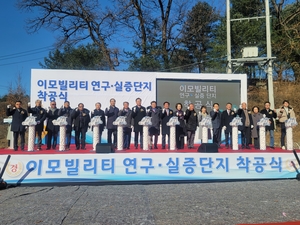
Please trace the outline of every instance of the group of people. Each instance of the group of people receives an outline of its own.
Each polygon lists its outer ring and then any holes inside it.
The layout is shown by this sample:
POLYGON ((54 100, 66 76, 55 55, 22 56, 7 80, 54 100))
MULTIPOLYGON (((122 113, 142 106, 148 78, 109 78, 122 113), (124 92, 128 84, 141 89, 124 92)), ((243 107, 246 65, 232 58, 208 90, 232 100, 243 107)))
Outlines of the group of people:
POLYGON ((26 127, 22 123, 28 116, 30 112, 36 119, 36 132, 38 140, 37 149, 41 151, 42 139, 42 133, 44 129, 44 122, 46 119, 47 143, 47 149, 55 149, 57 144, 57 138, 59 131, 59 126, 54 125, 52 121, 61 116, 67 117, 66 136, 66 149, 70 149, 71 137, 72 130, 75 130, 75 141, 76 149, 86 149, 86 133, 89 129, 91 117, 99 116, 103 123, 99 125, 99 129, 100 143, 102 134, 105 128, 107 129, 107 142, 116 146, 117 142, 117 126, 113 124, 117 117, 124 116, 127 124, 123 129, 124 135, 123 145, 124 149, 130 149, 131 135, 134 131, 134 147, 143 149, 143 126, 138 123, 146 116, 151 117, 152 124, 149 128, 149 139, 150 149, 157 149, 158 137, 162 132, 162 148, 164 149, 170 146, 170 128, 167 124, 171 117, 177 116, 179 123, 176 127, 176 145, 177 149, 184 149, 184 137, 187 136, 187 148, 194 148, 194 142, 196 130, 199 129, 199 137, 202 138, 202 129, 200 123, 204 117, 210 116, 212 121, 211 131, 208 138, 220 146, 221 142, 221 133, 224 129, 225 137, 225 145, 228 149, 232 144, 232 128, 230 124, 234 117, 238 116, 242 118, 243 125, 238 127, 241 132, 242 142, 242 148, 250 149, 249 145, 254 139, 254 147, 259 149, 259 135, 257 123, 264 115, 269 119, 270 126, 266 126, 266 131, 270 133, 270 147, 274 149, 274 119, 279 118, 281 129, 281 147, 285 150, 285 138, 286 132, 284 122, 290 118, 295 118, 294 110, 289 105, 288 101, 284 99, 282 107, 276 110, 272 110, 269 102, 265 102, 264 109, 260 111, 258 106, 254 106, 251 111, 247 110, 247 103, 242 103, 239 109, 232 109, 232 104, 227 102, 225 111, 221 111, 218 103, 214 103, 212 111, 208 112, 206 106, 202 106, 197 114, 193 103, 189 104, 188 108, 184 111, 181 103, 177 103, 174 110, 170 109, 170 102, 164 102, 162 107, 157 106, 156 101, 152 101, 150 106, 146 107, 142 106, 142 100, 137 97, 135 107, 129 108, 129 102, 123 102, 123 109, 116 108, 116 100, 112 98, 109 106, 104 110, 101 109, 101 102, 95 103, 95 109, 91 111, 85 108, 83 103, 79 103, 75 109, 71 109, 69 101, 65 101, 61 108, 56 108, 56 101, 51 101, 48 110, 43 108, 41 100, 36 100, 34 108, 28 103, 28 110, 22 109, 22 101, 16 101, 14 108, 12 110, 10 105, 7 106, 7 116, 12 116, 11 132, 13 130, 14 142, 14 150, 18 150, 18 138, 20 135, 21 141, 21 150, 24 150, 25 136, 26 127))

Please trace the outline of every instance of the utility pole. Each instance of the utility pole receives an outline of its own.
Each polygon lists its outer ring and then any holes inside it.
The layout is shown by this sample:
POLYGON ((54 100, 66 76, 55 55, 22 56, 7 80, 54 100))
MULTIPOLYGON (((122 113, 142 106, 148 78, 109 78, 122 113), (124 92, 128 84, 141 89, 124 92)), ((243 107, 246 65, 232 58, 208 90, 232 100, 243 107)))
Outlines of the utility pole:
POLYGON ((266 34, 267 52, 267 60, 268 58, 267 64, 268 68, 267 66, 268 87, 268 93, 269 101, 271 104, 271 106, 274 110, 275 106, 274 99, 273 80, 273 75, 272 66, 273 62, 272 58, 271 39, 270 17, 269 1, 270 0, 265 0, 265 8, 266 16, 265 14, 266 20, 266 34))
POLYGON ((226 24, 227 30, 227 74, 231 74, 232 72, 231 52, 231 25, 230 8, 230 0, 226 0, 226 20, 227 26, 226 24))

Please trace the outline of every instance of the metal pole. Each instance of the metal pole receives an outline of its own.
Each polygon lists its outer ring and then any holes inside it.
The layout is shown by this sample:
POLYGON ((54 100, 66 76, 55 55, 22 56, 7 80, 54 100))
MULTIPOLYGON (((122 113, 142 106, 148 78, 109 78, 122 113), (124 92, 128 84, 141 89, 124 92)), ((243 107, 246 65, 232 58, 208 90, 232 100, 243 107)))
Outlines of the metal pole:
POLYGON ((270 19, 270 15, 269 0, 265 0, 266 21, 266 37, 267 49, 268 67, 267 71, 268 79, 268 95, 270 103, 272 108, 275 108, 274 100, 273 81, 272 58, 271 60, 272 55, 271 44, 271 38, 270 19))
POLYGON ((230 12, 230 0, 226 0, 226 20, 227 26, 226 24, 227 32, 227 73, 230 74, 232 73, 232 69, 231 54, 231 35, 230 12))

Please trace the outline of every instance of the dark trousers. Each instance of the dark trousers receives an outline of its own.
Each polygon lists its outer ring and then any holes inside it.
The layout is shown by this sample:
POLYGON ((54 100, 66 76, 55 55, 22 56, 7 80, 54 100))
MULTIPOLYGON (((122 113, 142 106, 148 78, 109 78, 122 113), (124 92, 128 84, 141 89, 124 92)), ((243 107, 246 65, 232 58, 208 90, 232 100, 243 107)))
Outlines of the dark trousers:
POLYGON ((115 129, 108 129, 107 133, 108 131, 107 139, 108 137, 108 143, 109 143, 111 144, 112 142, 116 147, 117 143, 117 130, 115 129), (112 134, 113 136, 113 143, 112 141, 112 134))
POLYGON ((18 148, 18 139, 19 135, 21 139, 21 150, 24 150, 25 138, 25 132, 23 131, 19 131, 15 132, 14 130, 13 134, 14 142, 14 150, 17 150, 18 148))
POLYGON ((70 148, 71 138, 71 132, 67 132, 66 135, 66 147, 69 148, 70 148))
POLYGON ((124 127, 123 132, 123 148, 126 149, 126 148, 129 149, 131 140, 131 135, 132 129, 127 127, 124 127))
POLYGON ((50 149, 51 147, 51 142, 53 138, 53 141, 52 148, 55 149, 57 144, 57 137, 58 133, 56 132, 54 132, 50 130, 48 130, 47 137, 47 148, 50 149))
POLYGON ((86 138, 86 134, 87 130, 86 128, 79 128, 75 130, 75 141, 76 149, 79 149, 80 147, 80 143, 81 145, 81 149, 84 149, 85 147, 86 141, 85 143, 86 138))
POLYGON ((138 140, 140 135, 140 148, 143 148, 143 131, 137 131, 136 133, 135 131, 135 137, 134 139, 135 147, 139 146, 138 145, 138 140))
POLYGON ((168 134, 162 134, 162 148, 165 148, 166 144, 166 136, 168 136, 168 148, 170 148, 170 135, 168 134))
POLYGON ((213 143, 219 144, 217 145, 220 146, 221 142, 221 128, 213 128, 213 143))
POLYGON ((187 133, 187 142, 188 148, 193 148, 194 146, 195 131, 192 131, 188 130, 187 133))
POLYGON ((225 132, 225 146, 228 147, 229 145, 229 140, 230 142, 230 146, 232 146, 232 132, 225 132))
POLYGON ((184 137, 183 136, 179 136, 179 134, 177 138, 176 136, 176 145, 177 149, 183 149, 184 147, 184 137))
POLYGON ((260 149, 259 138, 258 136, 257 138, 253 138, 254 140, 254 145, 255 149, 260 149))
POLYGON ((42 130, 37 130, 36 132, 38 139, 38 145, 37 143, 38 149, 41 149, 42 141, 42 130))
POLYGON ((158 134, 153 134, 153 135, 149 135, 150 139, 150 144, 149 142, 151 149, 153 144, 154 144, 154 147, 155 148, 157 148, 158 138, 158 134), (153 142, 153 137, 154 135, 154 143, 153 142))
POLYGON ((286 130, 285 123, 280 123, 281 125, 281 146, 285 146, 285 142, 286 130))
POLYGON ((249 127, 244 127, 244 128, 241 133, 242 141, 242 146, 249 146, 250 140, 249 141, 250 137, 251 128, 249 127))

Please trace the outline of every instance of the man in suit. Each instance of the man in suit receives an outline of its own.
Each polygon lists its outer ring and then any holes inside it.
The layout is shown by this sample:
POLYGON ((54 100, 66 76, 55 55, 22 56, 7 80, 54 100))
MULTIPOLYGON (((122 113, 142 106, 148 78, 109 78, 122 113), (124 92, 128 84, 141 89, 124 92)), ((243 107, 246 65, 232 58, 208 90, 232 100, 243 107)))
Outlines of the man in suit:
POLYGON ((103 123, 101 124, 99 124, 99 141, 101 144, 101 139, 104 128, 106 125, 105 114, 103 110, 101 110, 101 104, 102 103, 98 102, 95 104, 95 108, 92 112, 91 110, 91 118, 95 117, 96 116, 100 116, 101 119, 103 123))
POLYGON ((112 143, 114 144, 115 148, 117 144, 117 126, 115 125, 113 125, 113 123, 116 119, 118 116, 119 110, 115 105, 116 102, 114 98, 110 99, 110 105, 109 107, 105 109, 105 114, 107 117, 107 121, 106 125, 107 127, 107 131, 108 143, 112 143), (112 141, 112 134, 113 136, 113 142, 112 141))
POLYGON ((132 115, 132 111, 129 107, 129 103, 128 102, 124 102, 123 105, 123 109, 119 111, 118 117, 119 116, 124 116, 127 124, 123 129, 123 148, 126 149, 130 149, 131 135, 133 122, 132 115))
POLYGON ((169 108, 170 104, 169 102, 164 102, 163 105, 164 108, 163 108, 161 116, 162 122, 161 120, 162 126, 162 149, 165 149, 166 143, 166 134, 168 137, 168 148, 170 148, 170 126, 167 126, 167 124, 171 117, 173 117, 173 110, 169 108))
POLYGON ((76 150, 79 150, 81 143, 81 149, 85 150, 86 140, 86 133, 88 129, 90 120, 89 110, 85 108, 83 103, 79 103, 77 109, 76 107, 74 111, 73 109, 71 116, 74 121, 75 139, 76 150))
POLYGON ((59 117, 62 116, 68 117, 67 118, 67 123, 68 123, 66 127, 66 150, 70 150, 71 137, 73 122, 71 115, 73 110, 70 106, 70 102, 69 101, 65 101, 63 106, 60 108, 58 113, 59 117))
POLYGON ((210 115, 212 119, 213 137, 213 143, 216 143, 220 148, 221 140, 221 112, 219 110, 219 105, 218 103, 214 103, 213 105, 213 109, 214 110, 210 111, 210 115))
POLYGON ((250 144, 251 134, 251 129, 253 129, 253 123, 251 113, 252 112, 247 110, 247 104, 244 102, 243 102, 240 107, 240 108, 237 113, 242 119, 243 126, 239 126, 239 130, 241 131, 242 143, 242 149, 247 148, 245 149, 250 149, 249 142, 250 144))
POLYGON ((46 150, 47 150, 51 149, 51 142, 53 138, 52 149, 55 149, 56 149, 58 132, 59 132, 59 126, 55 126, 53 123, 53 120, 56 120, 59 116, 58 111, 59 111, 56 106, 56 102, 51 100, 49 109, 46 115, 47 119, 46 132, 47 130, 47 146, 46 150))
POLYGON ((31 113, 36 119, 37 125, 35 126, 35 130, 38 136, 38 146, 37 150, 43 150, 41 149, 42 141, 42 133, 44 129, 44 122, 46 118, 47 113, 45 109, 43 108, 42 107, 42 101, 40 100, 36 100, 35 103, 35 107, 31 108, 30 105, 30 103, 28 103, 28 113, 31 113))
POLYGON ((269 132, 270 134, 270 148, 274 149, 274 130, 275 128, 274 123, 274 119, 276 119, 277 115, 276 111, 270 109, 270 103, 271 102, 267 101, 264 103, 264 107, 265 107, 260 113, 265 115, 268 119, 269 117, 270 125, 271 126, 266 126, 266 133, 269 132))
POLYGON ((225 133, 225 146, 228 150, 229 146, 229 136, 230 138, 230 145, 232 149, 232 128, 230 125, 230 123, 236 115, 236 114, 232 109, 232 105, 231 103, 227 103, 226 106, 226 110, 223 111, 221 115, 221 126, 225 133))
POLYGON ((140 148, 143 149, 143 126, 138 124, 146 115, 146 108, 141 105, 142 101, 140 98, 137 98, 136 101, 136 107, 135 105, 132 109, 132 117, 134 120, 134 130, 135 134, 134 143, 136 150, 138 147, 138 141, 140 135, 140 148))
POLYGON ((15 102, 15 106, 12 110, 10 109, 11 105, 8 105, 7 108, 6 115, 8 116, 12 116, 11 131, 13 132, 14 142, 14 150, 17 151, 18 149, 18 138, 20 135, 21 141, 21 148, 22 152, 24 150, 25 140, 25 126, 22 125, 22 122, 27 118, 28 114, 26 110, 21 107, 22 103, 21 101, 17 101, 15 102))
POLYGON ((147 112, 147 116, 151 117, 152 126, 149 128, 149 132, 150 142, 149 140, 150 145, 150 149, 152 149, 153 141, 153 135, 154 137, 154 149, 158 149, 157 145, 158 141, 158 137, 160 133, 161 115, 161 109, 158 108, 157 105, 156 101, 152 101, 150 107, 148 107, 147 112))
POLYGON ((194 104, 190 103, 185 113, 184 117, 186 121, 187 139, 187 144, 189 149, 190 149, 194 148, 194 142, 195 134, 197 127, 198 126, 199 126, 197 113, 196 112, 194 109, 194 104))

